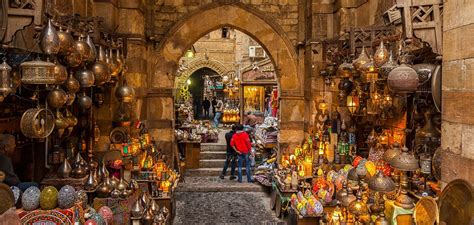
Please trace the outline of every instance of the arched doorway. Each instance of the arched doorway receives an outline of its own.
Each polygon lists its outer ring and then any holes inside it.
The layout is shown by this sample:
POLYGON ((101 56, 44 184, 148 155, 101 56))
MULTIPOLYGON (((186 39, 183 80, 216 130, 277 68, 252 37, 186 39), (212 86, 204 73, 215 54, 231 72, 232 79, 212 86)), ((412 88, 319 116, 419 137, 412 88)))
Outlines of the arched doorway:
POLYGON ((240 3, 233 3, 229 4, 215 3, 188 16, 176 24, 165 37, 157 50, 152 69, 153 73, 148 79, 149 91, 147 104, 148 114, 147 118, 150 122, 150 130, 156 134, 158 140, 170 144, 174 141, 173 122, 166 127, 166 123, 158 123, 164 120, 173 120, 174 116, 172 109, 169 104, 173 102, 173 90, 176 75, 179 65, 179 60, 190 47, 200 38, 211 31, 224 27, 231 27, 241 31, 252 37, 265 49, 276 68, 277 78, 279 84, 280 103, 283 107, 280 114, 281 128, 280 143, 299 143, 304 137, 304 95, 303 91, 304 77, 302 70, 298 69, 298 58, 295 48, 281 28, 261 12, 240 3), (169 106, 171 110, 156 110, 156 108, 167 108, 169 106))

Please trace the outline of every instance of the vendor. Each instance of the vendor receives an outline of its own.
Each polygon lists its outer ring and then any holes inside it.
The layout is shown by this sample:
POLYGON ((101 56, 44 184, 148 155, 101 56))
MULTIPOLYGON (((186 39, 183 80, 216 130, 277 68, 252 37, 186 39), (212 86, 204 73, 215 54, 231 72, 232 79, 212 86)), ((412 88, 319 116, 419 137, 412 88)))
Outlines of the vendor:
POLYGON ((247 125, 253 128, 254 128, 257 123, 258 119, 257 116, 256 116, 250 111, 248 111, 246 116, 244 120, 244 125, 247 125))
POLYGON ((0 137, 0 181, 10 186, 17 186, 20 190, 25 191, 28 187, 33 186, 40 186, 34 182, 20 182, 19 178, 14 171, 13 165, 11 159, 7 155, 12 154, 16 147, 15 136, 8 134, 1 134, 0 137))

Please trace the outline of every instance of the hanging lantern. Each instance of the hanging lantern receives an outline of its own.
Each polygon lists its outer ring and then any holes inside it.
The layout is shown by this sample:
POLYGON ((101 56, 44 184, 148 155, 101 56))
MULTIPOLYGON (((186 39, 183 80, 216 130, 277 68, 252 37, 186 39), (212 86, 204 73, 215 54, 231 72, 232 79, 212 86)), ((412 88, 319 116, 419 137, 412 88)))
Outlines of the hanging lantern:
POLYGON ((356 60, 353 61, 353 65, 356 70, 360 70, 362 66, 370 61, 370 60, 366 53, 365 48, 364 46, 362 49, 362 51, 356 60))
POLYGON ((347 106, 349 111, 353 114, 358 110, 360 104, 359 102, 359 98, 358 96, 354 91, 353 95, 351 95, 347 96, 347 106))
POLYGON ((374 62, 377 67, 379 67, 386 63, 388 61, 389 57, 388 52, 384 45, 383 41, 381 41, 380 44, 379 48, 376 51, 373 57, 374 58, 374 62))
POLYGON ((373 59, 370 59, 370 61, 362 66, 361 70, 362 70, 364 77, 363 76, 364 81, 368 82, 377 81, 378 77, 378 68, 376 67, 373 59))
POLYGON ((338 67, 338 68, 336 72, 336 75, 340 77, 351 77, 354 73, 355 72, 354 67, 351 63, 345 62, 338 67))
POLYGON ((389 74, 387 80, 388 87, 389 87, 391 91, 398 93, 410 93, 416 91, 418 86, 419 80, 419 78, 417 72, 406 64, 403 64, 398 67, 392 70, 389 74))
POLYGON ((127 80, 124 80, 122 85, 118 87, 117 88, 115 94, 116 97, 118 101, 128 103, 133 101, 135 94, 133 87, 129 86, 126 81, 127 80))
POLYGON ((51 19, 48 19, 46 26, 44 28, 41 33, 40 42, 40 47, 42 51, 46 54, 56 54, 59 52, 60 48, 60 40, 57 32, 52 23, 51 19))
POLYGON ((328 104, 325 102, 324 98, 319 104, 319 109, 321 110, 324 115, 325 113, 328 108, 328 104))
POLYGON ((7 59, 3 58, 4 63, 0 64, 0 102, 2 102, 7 95, 12 91, 12 85, 10 73, 12 69, 6 62, 6 60, 7 59))

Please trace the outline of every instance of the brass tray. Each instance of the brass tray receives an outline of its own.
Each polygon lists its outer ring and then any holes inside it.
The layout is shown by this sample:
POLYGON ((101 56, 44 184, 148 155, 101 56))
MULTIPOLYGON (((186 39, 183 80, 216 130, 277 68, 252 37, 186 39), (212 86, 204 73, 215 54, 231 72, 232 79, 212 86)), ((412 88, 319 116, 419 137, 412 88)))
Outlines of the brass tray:
POLYGON ((427 196, 429 197, 422 197, 417 203, 414 210, 414 216, 415 224, 420 225, 432 225, 436 223, 434 222, 438 222, 439 217, 439 213, 438 206, 434 198, 427 196))
POLYGON ((457 179, 452 181, 445 187, 440 196, 439 201, 439 218, 440 224, 444 223, 448 225, 457 225, 466 224, 466 225, 474 223, 474 192, 473 188, 470 183, 462 179, 457 179))

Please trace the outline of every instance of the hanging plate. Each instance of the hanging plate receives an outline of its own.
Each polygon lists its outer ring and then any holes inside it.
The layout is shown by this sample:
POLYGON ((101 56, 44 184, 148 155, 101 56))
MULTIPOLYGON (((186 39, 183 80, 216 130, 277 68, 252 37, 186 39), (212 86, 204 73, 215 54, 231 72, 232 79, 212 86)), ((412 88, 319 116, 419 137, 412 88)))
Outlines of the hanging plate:
POLYGON ((114 128, 110 133, 110 139, 111 143, 115 144, 119 144, 126 143, 127 141, 127 135, 126 131, 122 128, 120 127, 116 127, 118 128, 114 128))
POLYGON ((454 224, 474 224, 474 192, 473 188, 470 183, 462 179, 457 179, 450 182, 445 188, 442 192, 439 198, 439 218, 440 224, 444 223, 449 225, 454 224))
POLYGON ((441 66, 439 65, 437 65, 432 75, 431 82, 431 88, 433 100, 438 112, 441 112, 441 105, 442 97, 441 92, 442 86, 441 88, 442 79, 441 66))
POLYGON ((436 223, 434 222, 437 222, 439 217, 439 213, 438 206, 435 200, 431 197, 422 197, 417 203, 414 210, 414 214, 415 224, 420 225, 432 225, 436 223))

